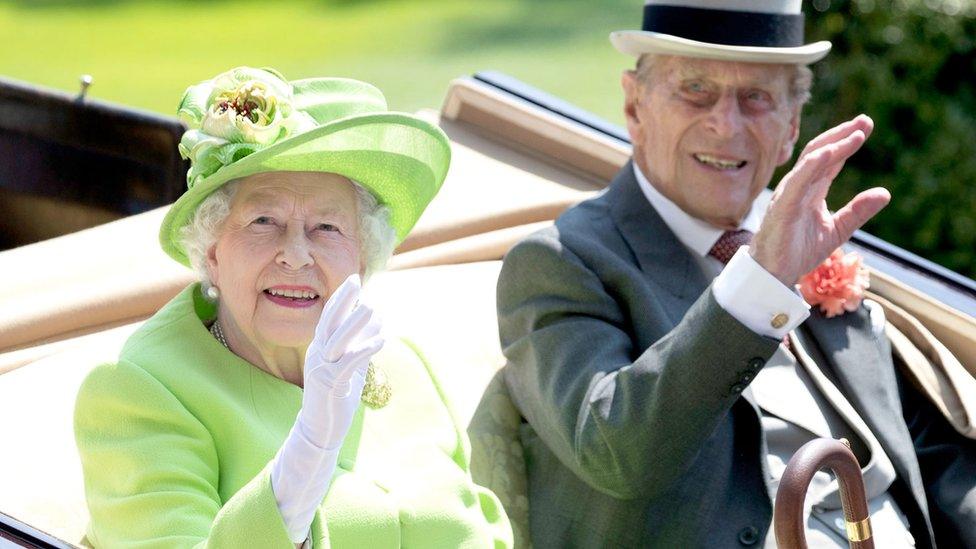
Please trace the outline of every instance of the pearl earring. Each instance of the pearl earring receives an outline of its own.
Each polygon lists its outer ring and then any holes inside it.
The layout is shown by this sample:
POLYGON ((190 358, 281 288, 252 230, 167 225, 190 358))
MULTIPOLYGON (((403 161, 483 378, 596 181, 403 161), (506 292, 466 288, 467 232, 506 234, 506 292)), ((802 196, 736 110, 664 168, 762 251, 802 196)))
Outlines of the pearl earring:
POLYGON ((218 288, 215 286, 209 286, 206 291, 206 295, 210 300, 215 301, 219 298, 220 293, 218 288))

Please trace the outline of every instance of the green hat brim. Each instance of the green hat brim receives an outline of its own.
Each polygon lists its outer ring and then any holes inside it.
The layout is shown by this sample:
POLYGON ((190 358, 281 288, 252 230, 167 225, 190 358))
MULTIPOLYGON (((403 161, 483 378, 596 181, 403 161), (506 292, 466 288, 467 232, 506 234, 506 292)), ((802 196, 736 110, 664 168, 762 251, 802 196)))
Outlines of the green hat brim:
POLYGON ((427 121, 408 114, 387 112, 352 116, 323 125, 304 133, 281 141, 225 166, 206 178, 200 180, 174 203, 163 220, 159 237, 162 248, 173 259, 189 267, 190 262, 181 244, 181 233, 202 201, 227 182, 254 174, 279 171, 324 172, 339 174, 360 184, 390 209, 390 222, 397 235, 397 245, 404 239, 438 191, 446 175, 450 163, 451 151, 448 139, 441 129, 427 121))

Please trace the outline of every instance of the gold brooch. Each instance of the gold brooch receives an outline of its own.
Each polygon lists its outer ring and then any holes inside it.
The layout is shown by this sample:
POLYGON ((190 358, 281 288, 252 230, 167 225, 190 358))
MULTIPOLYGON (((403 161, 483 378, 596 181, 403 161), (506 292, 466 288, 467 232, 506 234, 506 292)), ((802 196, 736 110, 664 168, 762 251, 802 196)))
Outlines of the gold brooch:
POLYGON ((385 407, 388 403, 392 395, 392 388, 386 373, 380 368, 376 366, 371 362, 368 367, 366 374, 364 387, 362 395, 362 401, 369 407, 373 409, 377 409, 385 407))

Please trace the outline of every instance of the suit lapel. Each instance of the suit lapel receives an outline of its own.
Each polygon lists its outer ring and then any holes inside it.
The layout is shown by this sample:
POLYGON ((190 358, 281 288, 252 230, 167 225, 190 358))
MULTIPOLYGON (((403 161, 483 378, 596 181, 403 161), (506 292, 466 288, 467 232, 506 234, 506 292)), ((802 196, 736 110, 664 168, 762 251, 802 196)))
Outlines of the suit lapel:
POLYGON ((868 311, 862 306, 856 311, 829 319, 815 309, 803 327, 808 329, 826 362, 823 366, 827 375, 836 379, 835 383, 871 430, 891 460, 898 475, 911 489, 926 520, 928 515, 924 489, 911 436, 903 420, 895 372, 887 342, 873 334, 868 311))
POLYGON ((867 311, 862 309, 829 319, 814 309, 805 324, 828 364, 823 365, 828 375, 833 377, 850 402, 876 435, 883 434, 889 441, 878 439, 887 447, 895 440, 889 440, 898 434, 889 427, 893 424, 891 417, 901 417, 900 406, 897 400, 897 386, 890 358, 882 354, 882 348, 871 329, 867 311))
POLYGON ((806 397, 806 385, 801 382, 799 377, 790 373, 794 368, 801 368, 800 361, 795 359, 780 346, 750 386, 755 395, 755 399, 761 410, 794 424, 819 437, 831 437, 829 426, 813 414, 817 409, 816 404, 798 405, 803 403, 799 400, 806 397))
MULTIPOLYGON (((668 293, 667 298, 662 300, 673 324, 677 325, 691 306, 701 295, 711 282, 700 269, 689 251, 678 239, 650 203, 637 183, 631 159, 617 174, 609 187, 605 197, 614 223, 633 254, 640 269, 648 280, 668 293)), ((760 413, 751 390, 747 388, 743 395, 758 419, 760 413)))
POLYGON ((680 242, 649 202, 641 190, 634 174, 632 160, 617 174, 608 191, 607 199, 613 221, 634 255, 641 271, 653 282, 677 298, 680 303, 677 320, 681 318, 690 306, 701 294, 709 283, 689 252, 680 242))

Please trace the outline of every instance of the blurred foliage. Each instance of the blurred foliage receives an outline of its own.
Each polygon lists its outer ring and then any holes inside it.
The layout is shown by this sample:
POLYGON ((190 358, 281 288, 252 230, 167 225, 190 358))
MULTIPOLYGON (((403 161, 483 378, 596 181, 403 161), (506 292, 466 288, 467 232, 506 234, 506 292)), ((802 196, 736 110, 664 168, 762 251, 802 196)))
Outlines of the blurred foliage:
POLYGON ((866 231, 970 277, 976 276, 976 0, 816 0, 807 6, 807 40, 830 40, 834 47, 828 59, 813 66, 816 77, 812 100, 805 111, 800 142, 804 143, 822 130, 862 112, 874 118, 875 130, 863 149, 856 154, 836 181, 829 202, 832 207, 840 207, 858 192, 877 185, 887 187, 893 195, 892 203, 865 227, 866 231))
POLYGON ((640 24, 640 0, 486 0, 474 4, 469 0, 102 0, 0 0, 0 37, 12 47, 0 48, 0 75, 76 93, 79 75, 87 73, 95 77, 89 96, 172 115, 185 87, 238 65, 273 66, 291 79, 330 75, 355 78, 371 82, 383 90, 392 109, 408 111, 439 107, 451 80, 481 70, 498 70, 551 92, 575 104, 616 121, 621 119, 620 71, 633 62, 612 48, 607 38, 611 31, 640 24))

